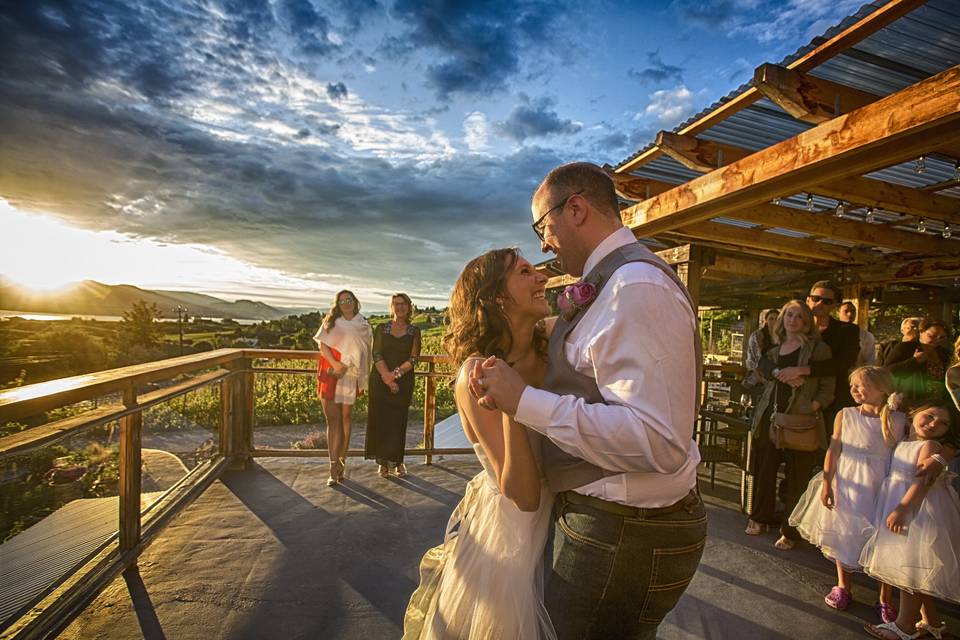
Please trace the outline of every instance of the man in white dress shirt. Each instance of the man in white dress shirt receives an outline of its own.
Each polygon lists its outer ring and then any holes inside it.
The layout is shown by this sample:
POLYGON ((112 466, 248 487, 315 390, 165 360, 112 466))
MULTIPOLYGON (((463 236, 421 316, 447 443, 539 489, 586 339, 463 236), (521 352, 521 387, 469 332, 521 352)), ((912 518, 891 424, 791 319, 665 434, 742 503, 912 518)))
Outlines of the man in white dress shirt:
POLYGON ((528 386, 504 361, 491 358, 473 371, 474 390, 487 406, 496 406, 544 437, 543 468, 551 488, 557 492, 552 571, 547 578, 545 601, 560 638, 655 638, 658 625, 677 602, 696 571, 706 538, 706 514, 696 489, 696 469, 701 457, 692 437, 699 401, 700 348, 693 304, 679 280, 666 264, 637 242, 632 232, 623 225, 612 181, 597 165, 575 162, 552 170, 534 194, 531 210, 542 250, 556 253, 562 270, 595 286, 595 297, 565 312, 553 329, 544 390, 528 386))

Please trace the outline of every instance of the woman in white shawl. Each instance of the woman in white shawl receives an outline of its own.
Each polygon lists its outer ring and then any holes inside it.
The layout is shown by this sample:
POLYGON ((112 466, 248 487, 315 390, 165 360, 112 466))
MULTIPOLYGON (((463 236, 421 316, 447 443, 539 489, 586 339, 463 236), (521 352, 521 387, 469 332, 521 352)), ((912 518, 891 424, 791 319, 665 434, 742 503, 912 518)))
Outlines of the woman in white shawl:
POLYGON ((336 296, 330 311, 325 317, 314 339, 318 344, 321 354, 318 366, 318 393, 326 420, 330 468, 327 485, 332 487, 344 479, 345 459, 351 433, 351 411, 357 395, 367 389, 371 357, 372 333, 367 320, 359 313, 360 303, 350 290, 341 290, 336 296))

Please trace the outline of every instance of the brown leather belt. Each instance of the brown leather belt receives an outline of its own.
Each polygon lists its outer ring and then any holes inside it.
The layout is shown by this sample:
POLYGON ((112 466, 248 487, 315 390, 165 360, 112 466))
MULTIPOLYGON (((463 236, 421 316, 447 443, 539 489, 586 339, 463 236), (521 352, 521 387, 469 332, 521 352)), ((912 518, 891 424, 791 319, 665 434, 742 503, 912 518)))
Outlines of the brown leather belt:
POLYGON ((688 494, 675 503, 667 506, 651 508, 641 507, 634 507, 581 494, 571 490, 565 491, 558 494, 558 498, 567 503, 590 507, 602 511, 626 517, 642 518, 655 515, 661 515, 688 508, 697 503, 700 499, 696 489, 692 489, 688 494))

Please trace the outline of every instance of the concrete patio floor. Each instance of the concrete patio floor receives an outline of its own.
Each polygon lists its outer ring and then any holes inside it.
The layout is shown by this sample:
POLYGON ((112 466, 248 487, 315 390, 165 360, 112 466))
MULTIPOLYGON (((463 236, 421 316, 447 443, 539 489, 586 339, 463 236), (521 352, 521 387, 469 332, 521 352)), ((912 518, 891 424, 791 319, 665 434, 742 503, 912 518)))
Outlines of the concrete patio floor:
MULTIPOLYGON (((416 585, 418 561, 424 550, 440 541, 448 515, 461 496, 465 483, 480 467, 466 457, 450 457, 428 465, 411 464, 409 478, 385 480, 377 476, 374 464, 351 460, 347 482, 336 488, 325 487, 325 465, 319 460, 262 458, 249 471, 228 473, 169 525, 141 557, 137 574, 117 578, 59 637, 74 639, 271 639, 361 639, 400 638, 406 601, 416 585)), ((753 538, 742 534, 745 518, 739 513, 733 476, 720 472, 716 491, 704 490, 710 519, 708 544, 697 576, 678 606, 660 628, 661 639, 715 638, 722 639, 865 638, 862 625, 873 620, 874 585, 862 576, 857 580, 856 601, 846 613, 828 609, 821 599, 835 579, 831 565, 808 545, 786 553, 773 549, 774 534, 753 538)), ((943 607, 951 630, 960 630, 957 607, 943 607)))

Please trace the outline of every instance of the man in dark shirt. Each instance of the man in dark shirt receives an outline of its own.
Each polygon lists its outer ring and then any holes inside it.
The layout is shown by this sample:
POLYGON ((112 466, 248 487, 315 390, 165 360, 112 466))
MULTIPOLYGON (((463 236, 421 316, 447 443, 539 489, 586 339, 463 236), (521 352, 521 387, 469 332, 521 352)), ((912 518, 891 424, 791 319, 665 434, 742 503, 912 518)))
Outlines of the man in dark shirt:
POLYGON ((832 434, 835 416, 844 407, 855 405, 850 393, 848 376, 856 361, 859 350, 859 329, 856 325, 838 320, 830 315, 840 301, 840 292, 836 285, 829 281, 820 281, 813 284, 806 301, 813 314, 822 338, 831 349, 832 359, 814 362, 808 365, 774 370, 774 375, 782 382, 798 387, 807 376, 817 377, 828 376, 836 376, 835 396, 832 404, 823 409, 828 435, 832 434))

